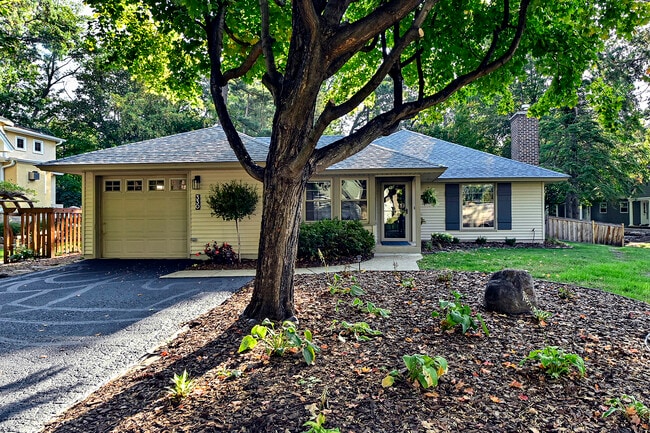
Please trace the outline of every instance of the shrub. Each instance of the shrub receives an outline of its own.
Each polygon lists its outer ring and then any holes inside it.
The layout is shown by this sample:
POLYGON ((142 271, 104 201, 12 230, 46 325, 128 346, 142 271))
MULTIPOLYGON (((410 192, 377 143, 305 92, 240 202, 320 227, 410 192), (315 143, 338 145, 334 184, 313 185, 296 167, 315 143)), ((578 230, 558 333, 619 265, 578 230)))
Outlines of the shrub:
MULTIPOLYGON (((18 235, 20 231, 20 224, 18 223, 10 222, 10 227, 14 235, 18 235)), ((4 223, 0 221, 0 236, 1 238, 4 234, 4 223)))
POLYGON ((516 238, 505 238, 505 244, 509 246, 515 246, 516 242, 516 238))
POLYGON ((480 236, 476 239, 475 243, 479 245, 485 245, 487 243, 487 239, 485 237, 481 236, 480 236))
POLYGON ((447 233, 432 233, 431 236, 431 241, 433 244, 437 244, 442 246, 447 245, 454 243, 454 237, 451 235, 447 233))
POLYGON ((238 257, 237 253, 235 252, 230 244, 224 242, 220 247, 217 241, 212 241, 214 242, 206 244, 204 249, 204 253, 209 259, 215 263, 220 264, 226 264, 230 265, 234 264, 238 257))
POLYGON ((298 258, 304 260, 315 260, 319 258, 319 249, 326 260, 335 260, 340 258, 369 255, 374 248, 375 244, 374 236, 364 228, 360 221, 349 220, 343 221, 336 219, 332 220, 323 220, 313 223, 305 223, 301 225, 298 248, 298 258))

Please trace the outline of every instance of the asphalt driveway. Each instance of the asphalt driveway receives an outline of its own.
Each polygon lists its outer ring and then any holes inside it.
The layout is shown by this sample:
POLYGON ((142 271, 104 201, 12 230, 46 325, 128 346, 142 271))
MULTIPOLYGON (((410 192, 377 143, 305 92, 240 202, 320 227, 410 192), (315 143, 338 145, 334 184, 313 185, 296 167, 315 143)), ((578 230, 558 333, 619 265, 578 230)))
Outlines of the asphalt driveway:
POLYGON ((111 379, 135 364, 153 349, 174 336, 186 322, 223 302, 235 291, 249 281, 251 277, 159 279, 159 277, 185 268, 190 261, 184 260, 88 260, 53 269, 0 280, 0 432, 38 432, 46 422, 111 379))

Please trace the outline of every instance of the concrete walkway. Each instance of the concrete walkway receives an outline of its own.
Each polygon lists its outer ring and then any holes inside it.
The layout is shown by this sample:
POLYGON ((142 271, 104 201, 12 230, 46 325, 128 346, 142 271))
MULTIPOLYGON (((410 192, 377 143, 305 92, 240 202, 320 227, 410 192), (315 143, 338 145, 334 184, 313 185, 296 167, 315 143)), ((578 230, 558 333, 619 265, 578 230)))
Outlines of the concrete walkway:
MULTIPOLYGON (((411 271, 420 270, 416 262, 423 258, 421 254, 376 254, 371 260, 365 261, 359 264, 328 266, 330 267, 300 268, 296 268, 296 274, 315 274, 329 272, 341 272, 347 270, 384 271, 411 271)), ((255 269, 241 269, 239 270, 199 270, 179 271, 160 277, 163 278, 192 278, 229 277, 255 277, 255 269)))

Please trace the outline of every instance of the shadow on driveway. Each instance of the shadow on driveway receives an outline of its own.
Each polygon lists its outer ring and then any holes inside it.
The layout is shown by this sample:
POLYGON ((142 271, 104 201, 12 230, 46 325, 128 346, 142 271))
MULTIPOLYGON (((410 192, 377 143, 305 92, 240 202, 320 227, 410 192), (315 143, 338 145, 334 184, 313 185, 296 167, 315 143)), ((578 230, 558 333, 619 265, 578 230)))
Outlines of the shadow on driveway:
POLYGON ((119 373, 129 368, 148 351, 170 338, 188 321, 225 301, 232 293, 248 282, 251 278, 197 278, 163 279, 159 277, 188 267, 192 260, 86 260, 62 267, 0 280, 0 431, 30 432, 39 430, 45 422, 119 373))

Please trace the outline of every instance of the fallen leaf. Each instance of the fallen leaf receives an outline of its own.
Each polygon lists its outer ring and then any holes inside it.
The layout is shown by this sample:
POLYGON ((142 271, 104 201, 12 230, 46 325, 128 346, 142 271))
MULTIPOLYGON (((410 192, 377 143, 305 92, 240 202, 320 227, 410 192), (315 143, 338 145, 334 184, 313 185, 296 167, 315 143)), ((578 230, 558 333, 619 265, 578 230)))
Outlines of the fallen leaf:
POLYGON ((523 401, 527 401, 529 398, 529 397, 523 394, 519 394, 518 398, 523 401))
POLYGON ((501 399, 496 396, 490 396, 490 400, 495 403, 501 403, 502 401, 501 399))
POLYGON ((512 388, 517 388, 521 389, 523 386, 523 384, 515 380, 514 380, 508 385, 512 388))

